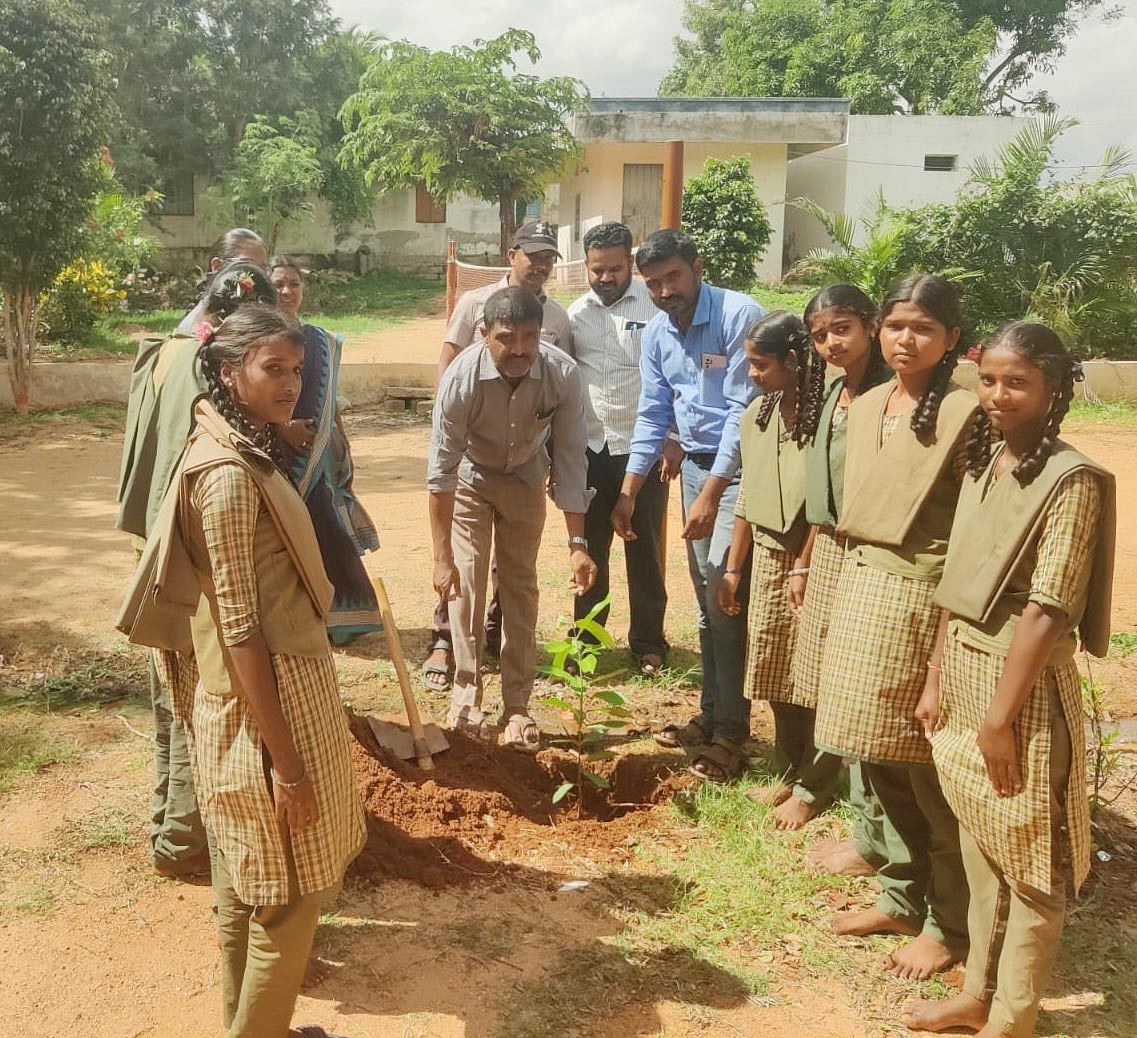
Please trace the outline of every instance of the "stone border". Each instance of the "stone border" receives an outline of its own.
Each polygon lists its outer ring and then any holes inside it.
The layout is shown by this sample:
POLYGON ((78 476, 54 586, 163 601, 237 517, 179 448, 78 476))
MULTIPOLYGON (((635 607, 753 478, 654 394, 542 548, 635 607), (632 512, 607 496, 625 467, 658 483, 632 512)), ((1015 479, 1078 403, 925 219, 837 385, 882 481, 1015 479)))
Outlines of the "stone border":
MULTIPOLYGON (((96 403, 126 403, 132 367, 129 362, 46 362, 36 364, 33 370, 32 407, 38 410, 55 410, 96 403)), ((392 410, 429 410, 436 374, 436 365, 428 363, 349 363, 341 365, 340 394, 350 405, 388 404, 392 410)), ((1102 361, 1085 361, 1086 385, 1102 401, 1124 400, 1137 403, 1137 361, 1102 361)), ((975 366, 965 361, 957 369, 956 380, 971 389, 975 383, 975 366)), ((14 407, 7 377, 0 377, 0 409, 10 410, 14 407)), ((1077 397, 1084 396, 1083 386, 1078 386, 1077 397)))

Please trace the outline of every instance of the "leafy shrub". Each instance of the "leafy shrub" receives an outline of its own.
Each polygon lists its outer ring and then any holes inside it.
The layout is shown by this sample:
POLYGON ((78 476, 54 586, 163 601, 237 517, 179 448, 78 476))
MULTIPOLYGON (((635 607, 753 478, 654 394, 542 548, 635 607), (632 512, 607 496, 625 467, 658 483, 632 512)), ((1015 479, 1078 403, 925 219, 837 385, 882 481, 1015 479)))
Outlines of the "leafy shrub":
POLYGON ((965 310, 971 335, 983 337, 1007 321, 1030 317, 1052 325, 1081 356, 1137 357, 1137 184, 1123 173, 1130 156, 1115 148, 1106 153, 1096 175, 1061 182, 1051 177, 1054 143, 1074 121, 1049 117, 1027 127, 1000 150, 994 162, 981 160, 972 167, 969 186, 953 204, 898 211, 881 204, 864 222, 864 244, 855 243, 853 220, 823 212, 806 199, 792 203, 819 217, 836 247, 812 252, 793 270, 795 275, 856 282, 878 300, 893 279, 918 269, 942 274, 963 281, 965 310))
POLYGON ((719 286, 746 292, 754 281, 756 264, 765 252, 772 236, 772 228, 756 192, 748 158, 740 156, 725 160, 708 157, 701 175, 686 182, 683 192, 683 228, 697 243, 708 281, 719 286))
POLYGON ((98 260, 90 261, 80 260, 63 268, 47 292, 40 299, 40 319, 52 339, 73 339, 84 334, 97 322, 122 304, 126 296, 114 271, 98 260))

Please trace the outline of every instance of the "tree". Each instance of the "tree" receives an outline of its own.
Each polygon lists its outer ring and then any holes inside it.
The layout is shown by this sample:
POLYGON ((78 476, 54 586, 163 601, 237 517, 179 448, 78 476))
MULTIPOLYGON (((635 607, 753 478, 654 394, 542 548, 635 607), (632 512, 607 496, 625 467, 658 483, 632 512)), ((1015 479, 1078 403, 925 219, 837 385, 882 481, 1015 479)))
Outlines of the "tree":
POLYGON ((725 160, 708 158, 700 175, 687 181, 683 191, 683 228, 694 238, 704 263, 707 278, 712 284, 747 292, 755 281, 755 265, 764 253, 772 236, 772 228, 756 192, 748 158, 740 156, 725 160))
POLYGON ((322 184, 323 172, 318 155, 319 139, 311 118, 296 120, 281 118, 279 129, 261 116, 247 124, 232 165, 220 182, 211 190, 212 200, 225 210, 227 222, 249 223, 261 228, 271 253, 275 250, 280 227, 283 222, 311 212, 313 196, 322 184))
POLYGON ((879 300, 893 279, 917 270, 944 274, 965 283, 965 311, 972 334, 987 335, 1004 322, 1030 316, 1052 326, 1083 355, 1131 355, 1137 336, 1137 182, 1127 172, 1129 155, 1116 147, 1107 151, 1096 175, 1071 181, 1051 178, 1054 141, 1075 121, 1048 116, 1028 126, 1000 150, 994 162, 980 160, 972 168, 969 186, 955 203, 904 210, 890 209, 882 204, 865 222, 864 244, 855 244, 851 220, 827 214, 803 199, 793 202, 818 216, 834 241, 834 249, 813 251, 792 273, 826 281, 853 281, 879 300))
POLYGON ((100 183, 98 168, 111 99, 104 58, 88 20, 77 7, 64 0, 0 0, 0 283, 3 287, 3 338, 16 411, 22 415, 28 411, 33 361, 37 340, 37 298, 80 247, 82 226, 91 212, 100 183))
POLYGON ((433 197, 442 202, 462 192, 499 205, 502 255, 515 231, 516 203, 531 201, 581 155, 580 147, 564 122, 567 116, 582 109, 588 97, 582 83, 570 77, 543 79, 516 71, 518 53, 534 63, 541 57, 532 33, 512 28, 495 39, 436 53, 405 41, 384 44, 341 111, 346 131, 341 156, 345 164, 362 170, 370 187, 384 191, 402 190, 422 182, 433 197))
POLYGON ((742 96, 838 96, 850 98, 853 112, 863 114, 922 113, 974 114, 1020 107, 1046 109, 1050 104, 1044 93, 1013 97, 1036 73, 1052 69, 1083 14, 1102 5, 1103 0, 1044 0, 1040 3, 1010 3, 983 0, 686 0, 684 25, 692 37, 676 39, 677 62, 661 85, 661 93, 742 96))

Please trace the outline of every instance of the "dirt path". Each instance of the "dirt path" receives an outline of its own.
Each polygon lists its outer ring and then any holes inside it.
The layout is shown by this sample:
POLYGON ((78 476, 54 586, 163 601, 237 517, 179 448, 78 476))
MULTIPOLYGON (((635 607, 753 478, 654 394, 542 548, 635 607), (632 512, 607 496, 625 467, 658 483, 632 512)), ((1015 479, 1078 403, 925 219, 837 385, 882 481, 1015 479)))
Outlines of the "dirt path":
POLYGON ((437 363, 446 327, 445 315, 440 315, 413 319, 388 329, 361 336, 347 336, 343 352, 343 363, 406 363, 410 362, 437 363))

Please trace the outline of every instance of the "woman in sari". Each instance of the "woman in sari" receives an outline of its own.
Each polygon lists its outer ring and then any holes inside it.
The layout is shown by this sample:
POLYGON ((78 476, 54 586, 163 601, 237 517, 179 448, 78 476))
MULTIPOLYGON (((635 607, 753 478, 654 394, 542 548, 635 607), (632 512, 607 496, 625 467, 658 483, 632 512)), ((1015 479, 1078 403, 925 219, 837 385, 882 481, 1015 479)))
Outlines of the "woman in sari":
MULTIPOLYGON (((305 353, 301 388, 292 423, 282 432, 295 454, 290 471, 310 513, 328 576, 336 592, 328 618, 328 631, 331 642, 342 646, 362 634, 382 630, 376 598, 360 556, 380 546, 376 528, 352 490, 353 466, 347 438, 337 411, 338 379, 342 338, 312 324, 302 324, 305 353)), ((277 308, 286 315, 297 319, 303 303, 303 274, 298 262, 284 255, 271 258, 268 271, 277 293, 277 308)))

